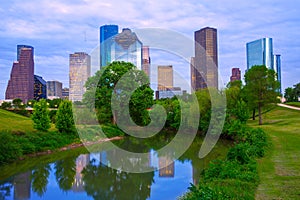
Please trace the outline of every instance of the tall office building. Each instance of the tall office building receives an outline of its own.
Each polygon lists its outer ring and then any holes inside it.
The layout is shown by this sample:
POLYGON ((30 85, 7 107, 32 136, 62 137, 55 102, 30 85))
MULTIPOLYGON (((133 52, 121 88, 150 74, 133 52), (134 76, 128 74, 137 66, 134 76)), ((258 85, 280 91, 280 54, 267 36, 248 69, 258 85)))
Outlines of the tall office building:
POLYGON ((273 66, 273 43, 272 38, 264 38, 250 42, 246 44, 247 62, 247 69, 250 69, 252 66, 257 65, 264 65, 269 69, 274 69, 273 66))
POLYGON ((263 38, 248 43, 246 44, 247 62, 247 69, 250 69, 252 66, 257 65, 264 65, 269 69, 273 69, 276 73, 276 78, 279 83, 280 83, 280 88, 279 92, 281 93, 281 56, 279 55, 273 54, 273 39, 271 38, 263 38))
POLYGON ((281 55, 277 55, 279 54, 275 55, 274 56, 274 62, 273 60, 274 68, 275 73, 276 71, 276 76, 277 80, 280 84, 280 87, 279 92, 282 93, 281 84, 281 55))
POLYGON ((62 83, 58 81, 47 81, 47 98, 49 99, 62 98, 62 83))
POLYGON ((159 159, 159 177, 165 177, 167 178, 174 177, 175 171, 175 166, 174 162, 170 157, 166 156, 160 156, 159 159))
POLYGON ((46 82, 41 76, 35 75, 34 76, 34 99, 38 101, 38 100, 42 99, 46 99, 47 97, 47 86, 46 82))
POLYGON ((5 98, 8 99, 14 99, 19 98, 25 103, 29 100, 33 99, 34 97, 34 64, 33 51, 34 53, 33 47, 27 46, 28 47, 23 47, 18 49, 19 53, 18 54, 18 60, 14 62, 12 68, 6 91, 5 98))
POLYGON ((240 81, 241 79, 241 70, 238 68, 232 68, 232 74, 230 78, 230 82, 236 81, 240 81))
POLYGON ((117 35, 118 33, 118 26, 116 25, 104 25, 100 27, 100 67, 106 66, 113 61, 111 59, 111 55, 112 49, 111 51, 111 46, 113 42, 113 36, 117 35))
POLYGON ((168 65, 166 66, 158 66, 158 91, 165 91, 173 88, 173 70, 172 65, 168 65))
POLYGON ((195 67, 195 57, 191 57, 190 65, 190 69, 191 75, 190 73, 191 77, 191 87, 194 91, 196 88, 196 77, 197 71, 195 67))
POLYGON ((21 49, 24 48, 28 48, 32 49, 32 53, 34 56, 34 48, 32 46, 26 45, 17 45, 17 60, 19 60, 21 53, 21 49))
POLYGON ((138 68, 136 69, 142 70, 142 43, 138 38, 136 34, 129 29, 128 28, 124 28, 121 33, 117 34, 119 35, 114 36, 114 41, 112 45, 112 60, 129 62, 133 64, 138 68))
POLYGON ((149 46, 143 46, 142 49, 142 69, 149 78, 150 78, 150 68, 151 64, 150 64, 151 62, 150 57, 149 46))
POLYGON ((86 90, 84 86, 86 81, 91 75, 91 57, 87 53, 81 52, 75 52, 74 54, 70 54, 69 59, 69 100, 73 101, 82 101, 83 95, 84 94, 86 90))
POLYGON ((195 57, 194 61, 195 71, 194 70, 195 83, 191 84, 195 86, 193 89, 196 90, 203 88, 209 87, 218 88, 218 60, 217 37, 217 29, 208 27, 195 31, 194 37, 195 35, 195 57))

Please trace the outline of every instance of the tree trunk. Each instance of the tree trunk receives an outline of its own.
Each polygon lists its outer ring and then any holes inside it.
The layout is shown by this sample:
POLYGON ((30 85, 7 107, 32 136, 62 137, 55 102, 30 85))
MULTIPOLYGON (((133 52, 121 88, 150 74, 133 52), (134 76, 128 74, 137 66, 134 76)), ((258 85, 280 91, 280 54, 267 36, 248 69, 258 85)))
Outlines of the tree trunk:
POLYGON ((255 120, 255 107, 253 110, 252 119, 255 120))
POLYGON ((259 115, 259 125, 262 125, 262 109, 261 111, 262 107, 259 103, 258 109, 259 115))

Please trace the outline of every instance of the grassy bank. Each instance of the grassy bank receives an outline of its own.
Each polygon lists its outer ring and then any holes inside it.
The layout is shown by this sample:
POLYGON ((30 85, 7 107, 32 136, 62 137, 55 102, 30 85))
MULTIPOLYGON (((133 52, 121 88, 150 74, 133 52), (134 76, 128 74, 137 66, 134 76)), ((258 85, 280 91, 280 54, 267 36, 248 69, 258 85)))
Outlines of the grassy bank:
MULTIPOLYGON (((67 146, 71 144, 77 143, 81 143, 81 141, 77 134, 73 134, 61 133, 57 131, 53 124, 52 127, 49 131, 45 132, 35 130, 33 127, 33 123, 31 119, 11 112, 0 109, 0 153, 0 165, 2 165, 15 160, 29 154, 33 154, 38 152, 53 151, 58 150, 59 148, 67 146)), ((123 135, 125 134, 116 127, 117 126, 108 125, 102 126, 102 130, 106 133, 106 137, 111 137, 123 135)), ((94 141, 96 135, 98 135, 99 129, 96 127, 85 127, 85 139, 94 141)), ((101 139, 99 136, 95 139, 101 139)))
MULTIPOLYGON (((265 157, 259 160, 258 167, 259 174, 261 181, 256 194, 256 199, 300 199, 300 111, 293 110, 286 108, 278 107, 264 115, 264 125, 260 126, 267 134, 272 142, 272 144, 265 157)), ((249 125, 253 127, 257 127, 257 121, 249 121, 249 125)))

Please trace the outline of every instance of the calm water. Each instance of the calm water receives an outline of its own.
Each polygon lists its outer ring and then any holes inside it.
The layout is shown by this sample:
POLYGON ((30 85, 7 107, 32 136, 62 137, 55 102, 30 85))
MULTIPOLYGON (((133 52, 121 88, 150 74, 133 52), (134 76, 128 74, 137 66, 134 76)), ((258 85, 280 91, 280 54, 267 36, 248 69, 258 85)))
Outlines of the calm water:
MULTIPOLYGON (((84 148, 76 149, 45 156, 36 157, 14 163, 0 168, 0 199, 13 199, 17 200, 34 199, 91 199, 118 200, 126 199, 130 200, 135 199, 162 199, 166 200, 171 199, 175 199, 185 193, 191 182, 195 184, 201 179, 201 172, 208 164, 213 159, 224 157, 230 144, 221 140, 209 155, 203 159, 198 159, 198 153, 202 143, 202 139, 197 138, 186 152, 179 159, 173 160, 170 155, 157 155, 156 150, 165 144, 161 141, 167 141, 172 137, 164 135, 146 142, 141 142, 127 138, 115 143, 124 149, 134 147, 138 147, 139 151, 148 152, 147 160, 143 161, 143 166, 149 168, 153 168, 154 172, 142 173, 127 173, 120 170, 114 170, 102 163, 109 165, 112 158, 116 159, 115 150, 89 152, 84 148), (171 163, 169 166, 158 170, 159 166, 165 163, 171 163)), ((134 161, 129 161, 134 164, 134 161)))

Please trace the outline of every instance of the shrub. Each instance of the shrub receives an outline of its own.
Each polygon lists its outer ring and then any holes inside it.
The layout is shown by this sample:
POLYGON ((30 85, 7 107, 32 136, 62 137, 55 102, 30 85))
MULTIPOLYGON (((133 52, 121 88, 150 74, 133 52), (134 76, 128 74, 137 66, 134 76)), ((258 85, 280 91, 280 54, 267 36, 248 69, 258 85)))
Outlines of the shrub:
POLYGON ((65 100, 61 102, 57 111, 56 118, 56 128, 62 133, 66 133, 75 134, 76 132, 76 130, 74 122, 72 108, 72 103, 69 101, 65 100))
POLYGON ((41 131, 47 131, 50 127, 50 121, 48 108, 47 103, 45 99, 43 99, 38 102, 34 104, 34 108, 32 116, 32 119, 34 123, 34 128, 41 131))
POLYGON ((1 140, 0 147, 0 164, 3 164, 15 159, 22 155, 22 150, 16 138, 16 136, 14 136, 10 133, 5 131, 4 132, 0 132, 0 142, 1 140))

